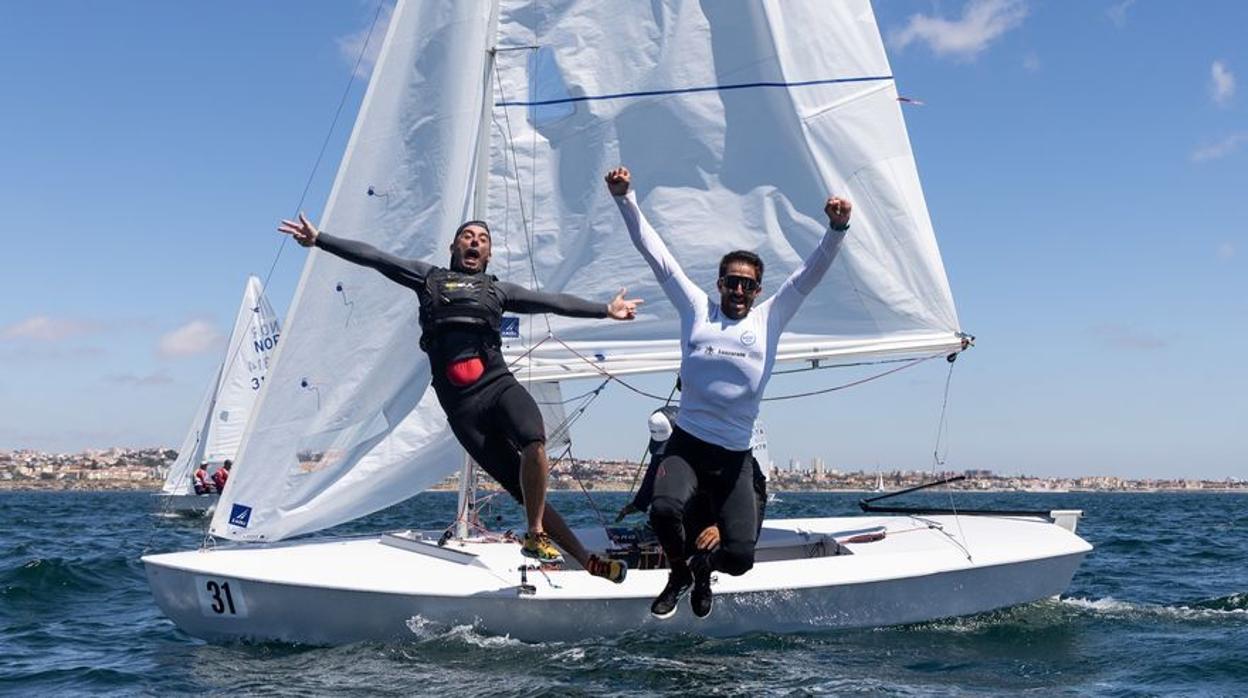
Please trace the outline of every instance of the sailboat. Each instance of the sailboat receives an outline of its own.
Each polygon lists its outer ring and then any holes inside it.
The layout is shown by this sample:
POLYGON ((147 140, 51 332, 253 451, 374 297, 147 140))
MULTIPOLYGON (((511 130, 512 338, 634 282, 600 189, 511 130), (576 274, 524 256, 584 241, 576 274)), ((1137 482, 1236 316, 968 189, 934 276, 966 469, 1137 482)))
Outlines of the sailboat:
MULTIPOLYGON (((445 264, 447 237, 463 219, 486 218, 494 230, 490 271, 505 280, 607 300, 622 284, 649 302, 635 323, 606 323, 538 315, 504 319, 505 348, 519 380, 548 395, 570 380, 592 387, 569 414, 626 387, 634 374, 673 373, 680 363, 678 319, 631 244, 600 176, 622 161, 632 169, 640 205, 692 278, 711 289, 721 253, 734 248, 755 249, 767 262, 767 279, 784 279, 823 235, 822 204, 829 191, 854 201, 853 227, 839 258, 781 338, 779 362, 812 370, 838 364, 953 357, 971 343, 959 326, 878 28, 868 0, 725 3, 667 0, 625 6, 608 0, 398 2, 320 226, 403 256, 445 264)), ((312 250, 298 285, 278 355, 242 440, 238 470, 209 525, 215 546, 143 557, 152 593, 163 612, 188 634, 214 641, 271 640, 319 643, 404 639, 416 628, 462 626, 528 641, 562 640, 637 630, 723 635, 901 624, 982 612, 1061 594, 1091 546, 1074 533, 1081 512, 1012 512, 970 516, 934 510, 828 518, 767 519, 753 569, 742 577, 717 576, 715 613, 698 620, 684 607, 669 621, 653 619, 647 608, 668 577, 660 559, 600 529, 577 531, 586 546, 633 562, 626 582, 617 586, 570 565, 555 571, 532 568, 514 541, 480 528, 472 518, 471 471, 428 387, 430 368, 418 345, 417 305, 409 292, 374 273, 312 250), (359 537, 298 538, 405 500, 461 469, 460 517, 443 531, 400 530, 359 537)))
POLYGON ((249 275, 222 361, 206 389, 174 463, 170 468, 158 497, 158 511, 168 514, 198 516, 212 513, 218 501, 218 493, 195 494, 192 475, 197 465, 206 462, 219 468, 225 460, 234 459, 246 424, 264 381, 280 336, 280 322, 263 292, 261 280, 249 275))

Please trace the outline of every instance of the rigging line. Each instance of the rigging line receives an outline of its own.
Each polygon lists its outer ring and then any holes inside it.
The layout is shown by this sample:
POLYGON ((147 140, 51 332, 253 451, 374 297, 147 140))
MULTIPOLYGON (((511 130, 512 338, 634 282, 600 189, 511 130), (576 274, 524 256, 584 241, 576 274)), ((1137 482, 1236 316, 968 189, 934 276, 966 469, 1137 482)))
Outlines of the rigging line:
POLYGON ((571 467, 569 471, 588 501, 600 524, 605 531, 609 526, 602 512, 577 473, 577 465, 576 460, 572 452, 572 446, 570 440, 568 445, 558 459, 559 462, 566 458, 570 461, 571 467))
MULTIPOLYGON (((949 356, 949 365, 945 383, 935 443, 933 449, 933 473, 939 467, 944 468, 948 455, 948 439, 947 432, 948 428, 947 415, 951 383, 957 353, 949 356), (943 435, 945 442, 945 455, 942 459, 940 453, 940 446, 943 435)), ((962 524, 953 496, 952 488, 946 490, 951 508, 958 528, 959 536, 962 540, 962 548, 966 553, 968 561, 973 559, 967 543, 962 524)))
MULTIPOLYGON (((329 127, 326 132, 316 158, 306 180, 297 204, 294 208, 295 214, 301 211, 346 103, 355 80, 356 75, 365 55, 385 4, 385 0, 378 0, 376 11, 351 71, 350 76, 340 98, 329 127)), ((282 234, 280 243, 262 283, 261 295, 258 301, 262 301, 268 295, 269 283, 290 237, 282 234)), ((242 350, 245 343, 241 341, 231 354, 223 372, 228 373, 242 350)), ((205 527, 205 536, 210 535, 208 531, 213 517, 207 517, 208 521, 205 527)))
POLYGON ((597 387, 576 396, 556 401, 535 401, 540 405, 564 405, 600 392, 606 384, 610 382, 610 379, 606 379, 597 387))
MULTIPOLYGON (((815 365, 799 368, 789 369, 777 371, 773 371, 772 375, 786 375, 821 370, 879 365, 908 362, 914 360, 909 358, 895 358, 893 359, 884 359, 869 361, 862 361, 851 363, 843 363, 824 365, 815 365)), ((808 361, 816 362, 821 361, 818 359, 808 359, 808 361)))
POLYGON ((949 399, 951 381, 955 362, 950 361, 945 383, 942 403, 938 423, 933 454, 933 472, 939 467, 944 467, 948 454, 948 432, 947 411, 949 399), (942 438, 945 442, 945 456, 940 456, 940 449, 942 438))
POLYGON ((933 355, 907 360, 901 365, 859 380, 819 390, 762 398, 762 402, 787 400, 815 396, 833 392, 867 383, 915 366, 932 359, 944 355, 944 351, 933 355))
MULTIPOLYGON (((505 130, 505 154, 510 153, 510 160, 515 177, 518 204, 520 209, 521 224, 526 240, 526 253, 529 263, 532 283, 534 290, 540 290, 540 286, 533 253, 534 246, 532 224, 524 205, 524 194, 519 171, 518 157, 515 147, 515 139, 510 119, 509 110, 504 106, 503 111, 505 130)), ((505 89, 501 80, 501 71, 494 69, 495 80, 501 100, 498 104, 505 105, 506 101, 505 89)), ((549 314, 543 313, 543 317, 546 322, 548 333, 551 329, 549 314)), ((536 130, 533 135, 536 139, 536 130)))
POLYGON ((759 81, 722 85, 709 85, 692 87, 612 93, 551 99, 509 102, 505 100, 496 105, 501 107, 520 106, 527 107, 640 97, 661 96, 708 92, 719 92, 753 88, 788 88, 821 85, 893 80, 893 76, 869 76, 846 78, 835 78, 799 81, 759 81))
POLYGON ((575 350, 560 338, 551 334, 552 338, 575 356, 598 372, 603 376, 618 383, 629 390, 637 394, 656 400, 663 400, 663 397, 640 389, 633 386, 617 376, 597 365, 596 363, 575 350))
MULTIPOLYGON (((650 454, 649 444, 648 443, 642 455, 634 472, 632 482, 630 483, 629 494, 634 495, 639 485, 639 478, 650 454)), ((672 388, 665 402, 665 406, 670 405, 671 400, 675 393, 679 384, 679 377, 673 384, 672 388)))

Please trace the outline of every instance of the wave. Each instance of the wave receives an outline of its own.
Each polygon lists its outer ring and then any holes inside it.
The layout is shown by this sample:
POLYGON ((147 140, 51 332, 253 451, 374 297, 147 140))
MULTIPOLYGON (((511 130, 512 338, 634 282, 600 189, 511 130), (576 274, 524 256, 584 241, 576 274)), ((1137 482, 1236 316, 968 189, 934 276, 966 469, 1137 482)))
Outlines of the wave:
POLYGON ((1237 593, 1230 595, 1178 605, 1163 605, 1122 601, 1109 597, 1094 600, 1075 597, 1060 599, 1060 603, 1081 612, 1088 612, 1099 615, 1114 617, 1147 619, 1152 618, 1179 620, 1201 620, 1222 619, 1240 617, 1248 619, 1248 594, 1237 593))
POLYGON ((81 560, 58 558, 37 558, 29 560, 18 567, 6 569, 0 574, 0 598, 10 599, 25 598, 44 598, 65 593, 98 591, 111 589, 119 583, 130 584, 133 574, 130 563, 122 557, 81 560))

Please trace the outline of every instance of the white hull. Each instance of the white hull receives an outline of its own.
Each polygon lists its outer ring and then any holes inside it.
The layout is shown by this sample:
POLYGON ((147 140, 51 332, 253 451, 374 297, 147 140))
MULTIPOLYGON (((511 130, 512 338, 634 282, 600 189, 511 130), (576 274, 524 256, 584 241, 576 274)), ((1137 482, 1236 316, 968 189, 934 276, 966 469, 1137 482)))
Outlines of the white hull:
POLYGON ((157 495, 157 510, 162 513, 194 517, 208 516, 212 514, 219 499, 219 494, 198 495, 192 494, 169 494, 161 493, 157 495))
MULTIPOLYGON (((189 634, 213 641, 266 640, 334 644, 365 640, 395 641, 410 637, 417 626, 473 626, 480 632, 533 641, 572 640, 640 629, 719 635, 895 625, 972 614, 1047 598, 1062 593, 1091 546, 1066 529, 1039 519, 935 516, 931 517, 858 517, 767 521, 754 570, 740 577, 717 575, 713 615, 696 620, 683 601, 677 616, 663 622, 651 617, 647 607, 666 582, 667 570, 631 570, 625 583, 618 586, 576 570, 525 574, 534 593, 522 593, 519 567, 525 563, 516 544, 453 542, 442 548, 411 535, 226 548, 145 556, 149 583, 162 610, 189 634), (854 543, 847 539, 881 526, 887 533, 881 541, 854 543), (968 561, 962 542, 973 554, 968 561)), ((582 541, 602 548, 606 543, 601 531, 583 531, 582 541)))

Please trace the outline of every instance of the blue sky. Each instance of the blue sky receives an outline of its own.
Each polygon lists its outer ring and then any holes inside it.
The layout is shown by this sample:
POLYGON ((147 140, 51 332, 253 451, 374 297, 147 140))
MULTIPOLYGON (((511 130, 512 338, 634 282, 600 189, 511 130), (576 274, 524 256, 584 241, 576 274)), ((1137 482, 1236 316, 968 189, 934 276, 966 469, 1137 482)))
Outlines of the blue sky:
MULTIPOLYGON (((1248 373, 1241 357, 1248 340, 1248 99, 1242 83, 1248 74, 1248 3, 1232 0, 1186 3, 1151 0, 878 0, 876 8, 901 92, 925 104, 907 108, 908 126, 963 325, 980 341, 954 368, 949 414, 948 466, 1043 474, 1248 477, 1248 373)), ((0 4, 0 246, 0 448, 67 450, 115 445, 177 445, 216 363, 247 273, 266 274, 279 246, 273 223, 295 209, 376 7, 373 2, 170 3, 121 1, 0 4)), ((820 401, 769 404, 763 411, 777 462, 821 456, 834 468, 930 467, 946 366, 931 364, 820 401)), ((637 457, 650 404, 617 390, 577 426, 578 455, 637 457)), ((306 201, 308 213, 319 214, 364 87, 357 78, 306 201)), ((288 246, 277 260, 270 297, 283 314, 303 261, 303 251, 288 246)), ((773 380, 773 393, 854 378, 843 370, 773 380)), ((666 378, 638 382, 664 391, 666 378)))

